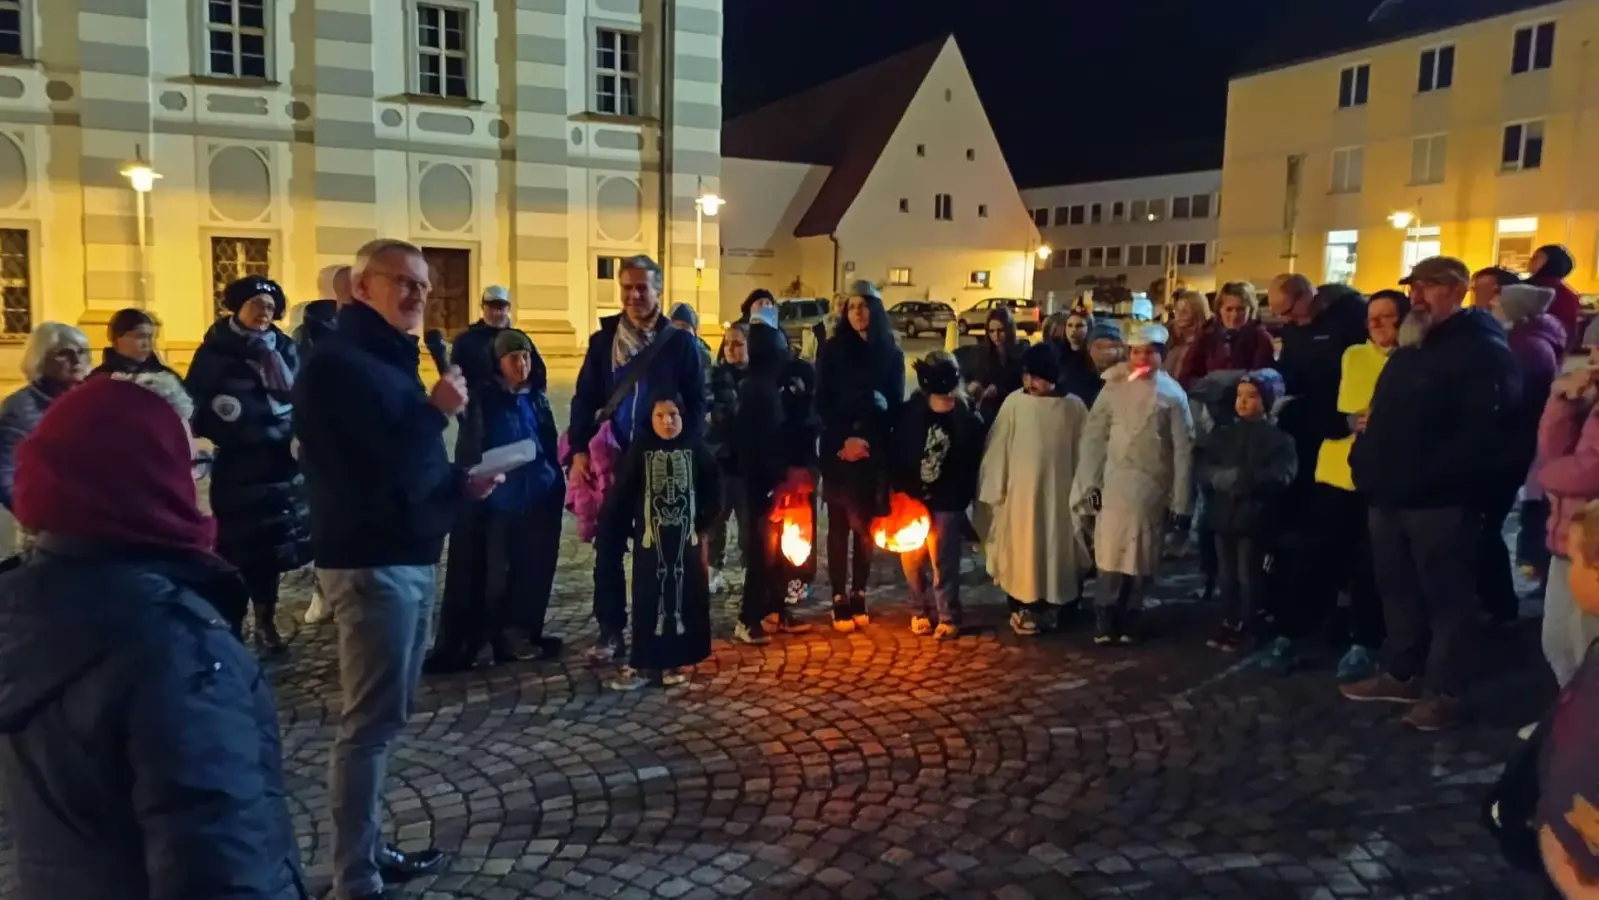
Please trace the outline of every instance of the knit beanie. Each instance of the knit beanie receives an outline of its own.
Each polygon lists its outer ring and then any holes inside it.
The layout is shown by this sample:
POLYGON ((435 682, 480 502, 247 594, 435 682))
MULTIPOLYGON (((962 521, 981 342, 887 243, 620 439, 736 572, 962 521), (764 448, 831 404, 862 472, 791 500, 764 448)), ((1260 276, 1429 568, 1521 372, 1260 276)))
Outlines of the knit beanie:
POLYGON ((1110 320, 1095 320, 1094 324, 1087 334, 1086 341, 1090 344, 1097 340, 1110 340, 1119 344, 1124 342, 1122 331, 1117 322, 1110 320))
POLYGON ((679 322, 689 325, 692 329, 697 329, 699 325, 699 316, 692 306, 685 302, 680 302, 672 307, 669 319, 673 322, 679 322))
POLYGON ((108 325, 109 340, 114 341, 140 327, 147 325, 153 328, 158 327, 158 323, 153 316, 143 310, 135 308, 127 308, 118 311, 111 316, 108 325))
POLYGON ((497 360, 515 352, 522 351, 532 353, 534 349, 533 343, 527 334, 515 328, 506 328, 498 331, 492 345, 494 355, 497 360))
POLYGON ((1056 345, 1046 342, 1031 345, 1025 350, 1022 361, 1023 373, 1047 381, 1053 384, 1058 382, 1060 377, 1060 358, 1056 345))
POLYGON ((225 309, 236 316, 243 305, 255 296, 264 294, 270 296, 274 302, 273 320, 281 320, 287 312, 287 304, 285 295, 281 287, 275 282, 263 276, 247 276, 232 282, 224 289, 222 301, 225 309))

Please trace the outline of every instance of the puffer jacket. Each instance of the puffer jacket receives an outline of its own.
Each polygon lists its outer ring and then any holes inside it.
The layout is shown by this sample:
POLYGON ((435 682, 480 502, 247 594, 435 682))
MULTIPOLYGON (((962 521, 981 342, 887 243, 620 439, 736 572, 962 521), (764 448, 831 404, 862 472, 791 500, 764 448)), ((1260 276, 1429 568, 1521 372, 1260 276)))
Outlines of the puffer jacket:
POLYGON ((11 509, 16 464, 15 453, 18 446, 36 427, 54 397, 37 383, 25 386, 7 397, 0 405, 0 502, 7 510, 11 509))
POLYGON ((1283 493, 1295 479, 1297 472, 1297 454, 1292 439, 1267 419, 1234 421, 1213 431, 1199 443, 1196 453, 1196 471, 1199 482, 1210 489, 1202 518, 1204 526, 1214 533, 1258 537, 1270 536, 1278 522, 1279 506, 1283 493))
MULTIPOLYGON (((1500 307, 1509 325, 1507 341, 1521 373, 1523 386, 1521 406, 1514 428, 1515 445, 1512 469, 1518 479, 1527 475, 1534 460, 1539 423, 1554 380, 1558 375, 1567 339, 1566 331, 1559 321, 1547 312, 1554 299, 1554 293, 1546 288, 1523 284, 1505 286, 1501 292, 1500 307)), ((1530 484, 1536 481, 1529 477, 1530 484)))
POLYGON ((1298 481, 1305 484, 1312 482, 1321 445, 1325 440, 1349 437, 1351 433, 1346 416, 1338 411, 1337 404, 1344 350, 1367 341, 1365 297, 1345 285, 1326 285, 1317 290, 1313 304, 1318 311, 1310 323, 1285 325, 1282 330, 1282 349, 1275 366, 1283 377, 1289 401, 1281 408, 1278 425, 1294 439, 1299 454, 1298 481))
MULTIPOLYGON (((310 514, 305 486, 293 449, 293 403, 289 390, 268 390, 257 368, 252 344, 225 319, 215 322, 196 353, 184 385, 195 401, 194 432, 216 444, 216 453, 210 481, 211 508, 218 522, 217 552, 242 570, 286 572, 307 564, 311 558, 310 514)), ((282 360, 292 379, 299 369, 299 347, 275 326, 266 335, 265 340, 282 360)))
POLYGON ((1587 503, 1599 498, 1599 408, 1588 398, 1574 400, 1556 393, 1548 399, 1539 425, 1536 468, 1538 485, 1550 501, 1547 528, 1547 547, 1553 554, 1568 558, 1567 536, 1569 523, 1573 515, 1587 503))
POLYGON ((0 797, 14 845, 16 900, 306 900, 298 851, 285 800, 277 719, 271 688, 251 654, 230 633, 214 606, 242 606, 244 587, 236 573, 211 556, 89 544, 45 535, 26 557, 15 557, 0 567, 0 797))

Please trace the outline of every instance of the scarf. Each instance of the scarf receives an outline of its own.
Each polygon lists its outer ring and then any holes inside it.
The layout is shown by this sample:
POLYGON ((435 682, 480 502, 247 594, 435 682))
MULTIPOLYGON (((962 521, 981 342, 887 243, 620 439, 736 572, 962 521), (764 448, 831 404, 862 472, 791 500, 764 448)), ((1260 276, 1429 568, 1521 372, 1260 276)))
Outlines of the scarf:
POLYGON ((281 354, 276 349, 278 333, 271 329, 264 331, 256 331, 240 326, 232 316, 226 320, 233 333, 244 340, 248 357, 247 362, 255 370, 263 385, 269 392, 286 393, 292 389, 293 376, 281 354))
POLYGON ((618 326, 612 349, 612 370, 615 371, 624 367, 653 341, 659 329, 655 326, 645 329, 638 327, 624 314, 618 318, 618 326))

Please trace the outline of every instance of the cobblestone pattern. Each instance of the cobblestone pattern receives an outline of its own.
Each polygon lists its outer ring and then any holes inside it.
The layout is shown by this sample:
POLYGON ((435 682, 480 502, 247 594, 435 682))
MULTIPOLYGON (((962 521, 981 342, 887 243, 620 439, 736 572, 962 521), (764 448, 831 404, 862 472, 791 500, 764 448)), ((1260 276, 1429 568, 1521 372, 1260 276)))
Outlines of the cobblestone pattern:
MULTIPOLYGON (((1154 593, 1158 639, 1132 649, 1094 649, 1084 629, 1024 640, 1003 629, 1003 598, 975 572, 965 580, 971 632, 949 644, 912 636, 897 565, 879 561, 871 627, 848 637, 825 629, 758 648, 729 644, 735 601, 718 603, 715 652, 687 687, 619 695, 603 688, 607 670, 587 667, 580 652, 596 635, 588 616, 591 554, 568 533, 549 630, 569 640, 567 658, 425 680, 415 717, 392 763, 386 809, 395 835, 407 847, 435 843, 459 852, 449 872, 412 887, 423 898, 818 898, 1157 898, 1513 898, 1534 896, 1530 884, 1507 871, 1476 821, 1478 799, 1514 745, 1513 727, 1534 718, 1546 690, 1534 665, 1536 636, 1521 633, 1487 649, 1480 717, 1466 729, 1429 738, 1404 729, 1392 710, 1340 701, 1326 667, 1282 679, 1258 673, 1200 643, 1215 611, 1178 600, 1194 587, 1183 574, 1163 579, 1154 593)), ((294 657, 275 671, 294 824, 313 880, 326 882, 330 844, 325 778, 338 702, 331 628, 299 625, 307 582, 291 575, 283 617, 294 657)), ((11 885, 0 863, 0 896, 11 885)), ((821 623, 822 606, 804 607, 821 623)))

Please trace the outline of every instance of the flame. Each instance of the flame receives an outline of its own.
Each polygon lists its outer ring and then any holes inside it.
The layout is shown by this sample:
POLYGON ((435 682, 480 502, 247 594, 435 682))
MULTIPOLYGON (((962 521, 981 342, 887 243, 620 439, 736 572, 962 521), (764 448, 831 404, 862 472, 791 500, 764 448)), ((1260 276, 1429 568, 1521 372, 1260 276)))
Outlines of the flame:
POLYGON ((812 543, 805 538, 798 522, 783 522, 780 544, 781 550, 786 559, 795 566, 803 565, 810 557, 812 550, 812 543))
POLYGON ((925 544, 931 529, 930 518, 925 514, 912 520, 890 535, 886 526, 880 521, 874 532, 874 540, 877 546, 888 551, 901 554, 921 549, 925 544))
POLYGON ((1130 382, 1146 375, 1151 371, 1151 367, 1137 367, 1132 369, 1127 379, 1130 382))

